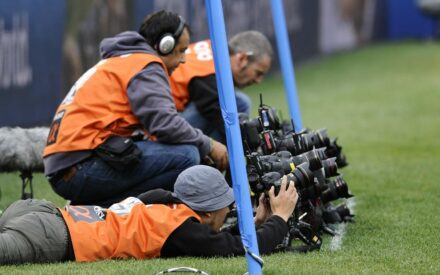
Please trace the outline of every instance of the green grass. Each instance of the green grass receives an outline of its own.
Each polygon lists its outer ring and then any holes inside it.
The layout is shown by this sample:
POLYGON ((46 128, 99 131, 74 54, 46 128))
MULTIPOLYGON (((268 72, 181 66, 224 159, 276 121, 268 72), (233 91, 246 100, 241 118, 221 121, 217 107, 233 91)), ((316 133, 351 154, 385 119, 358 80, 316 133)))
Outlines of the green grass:
MULTIPOLYGON (((331 239, 326 236, 322 250, 304 255, 278 254, 263 257, 265 261, 264 274, 333 274, 440 273, 440 242, 437 236, 440 226, 440 217, 437 208, 440 203, 440 137, 440 48, 438 43, 406 42, 373 46, 323 59, 296 69, 296 77, 300 101, 303 126, 315 129, 327 127, 331 137, 338 137, 350 165, 342 170, 351 190, 356 196, 356 223, 349 224, 340 249, 332 252, 329 245, 331 239)), ((112 274, 153 274, 157 271, 176 266, 192 266, 216 274, 242 274, 247 270, 246 259, 239 257, 228 259, 207 259, 187 258, 167 260, 160 259, 140 261, 108 261, 86 264, 71 263, 44 265, 33 265, 1 267, 0 273, 48 273, 57 274, 70 273, 93 274, 99 273, 112 274)), ((255 101, 253 112, 256 113, 259 92, 263 92, 265 103, 281 110, 286 119, 288 115, 281 78, 275 75, 258 86, 246 91, 255 101)), ((1 209, 20 196, 20 182, 17 174, 2 174, 0 178, 0 185, 3 195, 0 204, 1 209)), ((47 198, 62 206, 65 202, 55 195, 40 174, 35 176, 35 193, 37 198, 47 198)))

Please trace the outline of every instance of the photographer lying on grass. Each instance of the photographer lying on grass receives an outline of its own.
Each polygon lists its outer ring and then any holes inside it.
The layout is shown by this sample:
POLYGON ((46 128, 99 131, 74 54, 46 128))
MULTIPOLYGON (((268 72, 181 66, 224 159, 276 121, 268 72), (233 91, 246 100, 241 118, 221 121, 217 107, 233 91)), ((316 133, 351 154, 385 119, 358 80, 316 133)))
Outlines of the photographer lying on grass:
MULTIPOLYGON (((56 208, 51 202, 36 200, 21 200, 14 203, 0 216, 0 264, 16 264, 30 262, 50 262, 76 260, 81 262, 109 259, 135 258, 139 259, 160 257, 195 256, 206 257, 244 255, 244 251, 237 228, 233 228, 228 231, 220 231, 230 206, 234 201, 233 192, 219 171, 209 166, 197 165, 183 171, 177 178, 174 193, 160 189, 150 191, 142 194, 137 198, 131 197, 107 209, 96 206, 67 206, 63 209, 56 208)), ((287 180, 284 176, 279 194, 275 196, 273 186, 269 193, 269 197, 272 213, 271 215, 260 197, 260 205, 256 211, 255 222, 258 226, 257 237, 261 254, 271 253, 287 234, 288 228, 286 221, 294 210, 298 196, 292 181, 286 190, 287 180)))

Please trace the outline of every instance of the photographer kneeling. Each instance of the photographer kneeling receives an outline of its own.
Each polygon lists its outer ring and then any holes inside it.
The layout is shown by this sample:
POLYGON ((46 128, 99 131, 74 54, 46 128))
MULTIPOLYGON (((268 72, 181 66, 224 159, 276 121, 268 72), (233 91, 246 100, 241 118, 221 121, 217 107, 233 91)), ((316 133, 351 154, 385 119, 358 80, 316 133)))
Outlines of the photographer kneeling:
MULTIPOLYGON (((130 197, 107 209, 96 206, 67 206, 63 209, 56 208, 51 202, 36 200, 23 200, 13 203, 0 218, 0 264, 16 264, 28 262, 49 262, 75 260, 80 262, 107 259, 136 258, 140 259, 160 257, 195 256, 203 257, 244 255, 244 251, 239 233, 236 227, 225 231, 219 231, 234 200, 233 192, 220 172, 212 167, 198 165, 187 169, 178 176, 173 193, 160 189, 154 190, 141 194, 138 198, 130 197)), ((258 227, 257 232, 260 254, 267 254, 275 251, 276 246, 281 243, 288 231, 287 220, 294 210, 298 197, 292 181, 287 187, 287 180, 284 176, 279 194, 275 196, 274 187, 268 192, 272 215, 261 197, 255 220, 258 227)))
POLYGON ((43 152, 45 173, 54 191, 74 205, 96 205, 107 207, 126 198, 159 188, 172 191, 177 176, 187 168, 198 164, 207 157, 211 158, 218 169, 225 170, 228 166, 228 156, 226 146, 213 140, 191 125, 177 113, 171 94, 168 75, 187 59, 185 53, 190 41, 190 30, 183 18, 172 12, 158 11, 146 17, 138 32, 127 31, 103 40, 100 45, 101 60, 80 77, 58 107, 51 125, 46 147, 43 152))

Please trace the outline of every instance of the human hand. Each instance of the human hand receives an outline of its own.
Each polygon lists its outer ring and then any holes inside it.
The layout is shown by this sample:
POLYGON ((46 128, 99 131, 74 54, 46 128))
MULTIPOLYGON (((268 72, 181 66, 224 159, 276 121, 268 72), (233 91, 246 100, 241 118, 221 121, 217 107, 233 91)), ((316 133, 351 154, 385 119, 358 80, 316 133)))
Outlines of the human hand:
POLYGON ((270 207, 269 207, 267 198, 264 193, 262 193, 259 198, 259 204, 256 210, 256 214, 254 218, 254 223, 257 225, 259 225, 263 223, 271 216, 271 212, 270 207))
POLYGON ((277 215, 284 219, 286 222, 292 214, 297 202, 298 198, 298 194, 294 185, 294 181, 290 181, 288 186, 286 190, 287 182, 287 176, 283 176, 280 189, 278 194, 279 195, 275 196, 275 191, 273 185, 269 191, 270 204, 272 211, 273 215, 277 215))
POLYGON ((216 168, 222 171, 226 170, 229 164, 228 159, 228 154, 226 146, 221 143, 214 140, 212 140, 211 148, 211 152, 209 154, 216 166, 216 168))

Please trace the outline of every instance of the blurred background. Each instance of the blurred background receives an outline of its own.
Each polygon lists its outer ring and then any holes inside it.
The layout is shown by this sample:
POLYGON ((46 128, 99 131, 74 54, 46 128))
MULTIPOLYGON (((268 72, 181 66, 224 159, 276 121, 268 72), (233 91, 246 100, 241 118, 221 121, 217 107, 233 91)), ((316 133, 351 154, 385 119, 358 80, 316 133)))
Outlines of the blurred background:
MULTIPOLYGON (((1 0, 0 5, 0 127, 9 126, 31 127, 49 125, 56 108, 75 81, 89 68, 99 60, 99 43, 102 39, 126 30, 136 30, 146 15, 154 11, 165 9, 180 13, 190 25, 192 32, 192 42, 209 38, 209 33, 204 0, 60 0, 1 0)), ((283 3, 293 56, 296 66, 319 59, 323 56, 351 50, 374 43, 407 39, 431 40, 438 38, 440 30, 437 14, 440 1, 428 0, 287 0, 283 3)), ((227 33, 229 37, 241 31, 253 29, 263 32, 271 41, 275 50, 275 32, 271 15, 271 0, 222 0, 227 33)), ((270 74, 274 75, 279 73, 278 58, 275 58, 270 74)))

